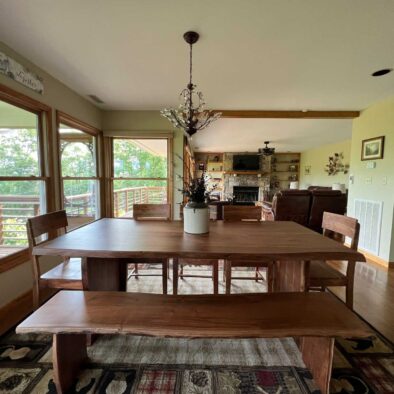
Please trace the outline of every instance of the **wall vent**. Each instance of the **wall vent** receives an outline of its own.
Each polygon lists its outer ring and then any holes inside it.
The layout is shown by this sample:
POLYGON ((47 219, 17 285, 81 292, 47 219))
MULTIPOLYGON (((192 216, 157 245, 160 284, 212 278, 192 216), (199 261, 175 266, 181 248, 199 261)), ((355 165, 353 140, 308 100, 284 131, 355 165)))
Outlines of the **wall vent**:
POLYGON ((88 97, 93 101, 98 104, 104 104, 104 103, 98 96, 91 94, 86 96, 88 97))
POLYGON ((354 215, 358 220, 360 224, 360 228, 359 247, 375 255, 379 255, 379 250, 381 226, 383 203, 382 201, 375 201, 360 199, 355 199, 354 215))

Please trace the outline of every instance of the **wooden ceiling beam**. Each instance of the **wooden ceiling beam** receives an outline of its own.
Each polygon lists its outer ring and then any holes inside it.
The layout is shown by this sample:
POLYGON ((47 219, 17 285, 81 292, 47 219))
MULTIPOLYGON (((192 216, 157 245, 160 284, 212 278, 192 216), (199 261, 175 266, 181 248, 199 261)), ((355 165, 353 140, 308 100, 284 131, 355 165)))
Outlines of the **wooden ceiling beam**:
POLYGON ((343 111, 339 110, 335 111, 318 111, 310 110, 312 111, 292 110, 222 110, 218 109, 212 111, 216 113, 221 112, 221 118, 271 118, 308 119, 352 119, 357 117, 360 115, 360 111, 343 111))

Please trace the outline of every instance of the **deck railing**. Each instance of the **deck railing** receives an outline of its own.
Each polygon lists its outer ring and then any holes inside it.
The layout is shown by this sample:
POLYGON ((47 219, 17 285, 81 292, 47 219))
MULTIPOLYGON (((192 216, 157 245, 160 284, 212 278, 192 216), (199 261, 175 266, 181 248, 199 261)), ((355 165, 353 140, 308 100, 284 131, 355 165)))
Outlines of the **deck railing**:
MULTIPOLYGON (((40 214, 40 200, 38 196, 24 195, 0 195, 0 246, 9 247, 23 247, 27 245, 26 222, 28 218, 36 216, 40 214)), ((167 194, 165 186, 161 187, 155 187, 148 186, 144 187, 135 187, 119 189, 114 191, 114 217, 132 217, 132 208, 133 204, 144 203, 165 203, 167 194)), ((65 200, 65 207, 67 215, 75 218, 80 217, 94 217, 95 213, 95 195, 92 193, 87 193, 69 196, 65 200)))
POLYGON ((144 187, 135 187, 119 189, 114 191, 114 217, 131 217, 133 204, 152 203, 154 204, 159 203, 165 203, 167 198, 167 188, 164 186, 148 186, 144 187))

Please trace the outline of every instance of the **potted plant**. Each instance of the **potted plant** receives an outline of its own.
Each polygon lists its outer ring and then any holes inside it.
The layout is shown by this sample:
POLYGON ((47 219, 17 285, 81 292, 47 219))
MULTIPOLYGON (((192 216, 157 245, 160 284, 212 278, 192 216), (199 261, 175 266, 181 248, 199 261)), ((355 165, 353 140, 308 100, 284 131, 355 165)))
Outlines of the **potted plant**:
POLYGON ((186 233, 195 234, 203 234, 209 232, 209 209, 207 203, 209 192, 215 188, 215 184, 209 191, 207 184, 207 177, 205 171, 203 171, 200 177, 192 179, 189 184, 185 184, 183 189, 179 190, 189 199, 183 210, 184 230, 186 233))

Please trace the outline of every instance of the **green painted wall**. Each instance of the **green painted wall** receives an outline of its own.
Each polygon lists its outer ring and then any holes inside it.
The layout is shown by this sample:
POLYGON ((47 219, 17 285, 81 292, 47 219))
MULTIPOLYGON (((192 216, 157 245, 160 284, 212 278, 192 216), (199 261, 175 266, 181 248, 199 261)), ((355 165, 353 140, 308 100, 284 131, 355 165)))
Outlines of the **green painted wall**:
POLYGON ((326 164, 328 164, 328 158, 335 153, 343 153, 344 157, 342 161, 343 164, 350 164, 350 158, 351 140, 349 139, 338 143, 325 145, 320 147, 308 150, 301 153, 300 168, 300 188, 306 188, 311 185, 322 186, 332 186, 333 183, 342 183, 348 185, 349 174, 340 173, 336 175, 330 176, 325 172, 326 164), (310 166, 310 175, 305 174, 305 166, 310 166))
POLYGON ((145 134, 150 135, 160 135, 160 133, 173 133, 174 137, 173 154, 173 167, 174 177, 173 196, 174 218, 179 219, 180 204, 182 203, 182 194, 178 191, 182 186, 182 180, 179 176, 183 176, 183 131, 174 129, 169 121, 160 115, 160 111, 103 111, 102 124, 104 135, 109 136, 131 136, 136 135, 140 136, 145 134))
POLYGON ((394 262, 394 232, 393 221, 394 213, 393 209, 394 201, 394 97, 385 100, 371 106, 362 112, 360 116, 353 121, 351 155, 351 169, 350 173, 354 176, 354 183, 349 185, 349 194, 348 211, 350 215, 354 212, 354 199, 358 198, 379 201, 383 201, 383 216, 380 243, 379 257, 387 261, 394 262), (366 169, 367 161, 361 161, 361 152, 362 140, 383 135, 385 139, 384 159, 374 161, 377 166, 373 169, 366 169))

